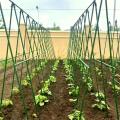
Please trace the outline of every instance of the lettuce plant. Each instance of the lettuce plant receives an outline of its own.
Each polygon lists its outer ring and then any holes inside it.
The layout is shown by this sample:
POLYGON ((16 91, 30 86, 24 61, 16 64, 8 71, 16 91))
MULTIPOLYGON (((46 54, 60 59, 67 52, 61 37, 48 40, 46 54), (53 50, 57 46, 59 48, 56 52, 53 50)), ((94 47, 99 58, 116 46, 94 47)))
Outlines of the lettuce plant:
POLYGON ((21 91, 16 87, 14 87, 12 90, 12 94, 17 94, 21 91))
POLYGON ((4 120, 4 118, 2 117, 0 117, 0 120, 4 120))
POLYGON ((8 99, 4 99, 3 101, 2 99, 2 105, 0 106, 5 107, 12 106, 13 104, 12 100, 8 99))
POLYGON ((51 91, 49 90, 48 86, 44 86, 41 90, 40 89, 38 93, 42 95, 52 95, 51 91))
POLYGON ((77 97, 79 94, 79 86, 71 86, 69 89, 69 95, 74 96, 72 97, 77 97))
POLYGON ((39 95, 41 94, 35 96, 35 100, 36 104, 40 106, 44 106, 45 103, 49 102, 48 97, 44 95, 39 95))
POLYGON ((26 86, 30 86, 30 83, 26 80, 22 80, 21 83, 21 85, 26 86))
POLYGON ((114 88, 118 95, 120 92, 120 88, 117 84, 113 85, 115 84, 112 84, 112 82, 108 82, 108 83, 112 88, 112 90, 114 90, 114 88))
POLYGON ((100 92, 97 92, 92 95, 95 95, 96 99, 95 98, 96 103, 92 105, 93 108, 97 108, 102 111, 107 110, 109 110, 110 109, 106 102, 105 101, 105 97, 104 93, 100 92))
POLYGON ((52 74, 49 78, 50 82, 52 82, 52 83, 56 82, 56 80, 55 76, 52 76, 52 74))
POLYGON ((78 110, 73 110, 73 112, 72 113, 68 115, 69 120, 85 120, 83 113, 84 112, 82 112, 78 110))

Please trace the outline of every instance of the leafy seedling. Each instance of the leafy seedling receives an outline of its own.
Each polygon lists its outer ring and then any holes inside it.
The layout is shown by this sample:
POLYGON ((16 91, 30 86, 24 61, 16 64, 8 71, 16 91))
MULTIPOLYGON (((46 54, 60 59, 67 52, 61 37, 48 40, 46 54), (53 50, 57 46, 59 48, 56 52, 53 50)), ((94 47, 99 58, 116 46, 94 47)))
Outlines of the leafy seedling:
POLYGON ((5 107, 12 106, 13 104, 12 100, 8 99, 4 99, 3 101, 2 99, 2 105, 0 106, 5 107))
POLYGON ((116 89, 114 90, 118 93, 116 94, 120 93, 120 87, 119 86, 115 84, 115 85, 111 83, 113 82, 108 82, 109 85, 112 86, 112 90, 116 89))
POLYGON ((91 90, 92 92, 93 86, 93 81, 89 76, 87 79, 87 85, 89 93, 91 90))
POLYGON ((40 91, 39 89, 39 94, 44 95, 52 95, 51 91, 49 90, 48 86, 44 86, 40 91))
POLYGON ((72 113, 68 115, 69 120, 85 120, 83 113, 84 112, 82 112, 78 110, 73 110, 73 112, 72 113))
POLYGON ((97 103, 92 105, 93 108, 97 108, 101 110, 102 111, 109 110, 110 109, 109 106, 105 103, 106 102, 102 100, 100 101, 101 100, 96 100, 97 103))
POLYGON ((20 92, 18 88, 16 87, 15 86, 12 90, 12 94, 18 94, 20 92))
POLYGON ((35 97, 35 101, 37 105, 42 106, 44 106, 45 103, 49 102, 48 98, 46 97, 48 96, 40 95, 36 95, 35 97))
POLYGON ((26 80, 22 80, 21 83, 21 85, 26 86, 30 86, 30 83, 26 80))
POLYGON ((71 86, 69 90, 69 95, 74 96, 72 97, 77 97, 79 94, 79 86, 71 86))
POLYGON ((55 76, 52 76, 52 74, 49 78, 50 82, 54 82, 52 83, 56 82, 56 80, 55 76))
POLYGON ((94 96, 95 94, 96 99, 99 100, 105 100, 105 96, 104 93, 99 91, 100 92, 93 93, 94 96))
POLYGON ((4 118, 2 117, 0 117, 0 120, 4 120, 4 118))
POLYGON ((106 102, 105 101, 105 97, 104 93, 99 91, 99 92, 94 93, 95 97, 96 97, 95 101, 97 102, 91 106, 94 108, 97 108, 101 110, 102 111, 109 110, 110 109, 106 102))

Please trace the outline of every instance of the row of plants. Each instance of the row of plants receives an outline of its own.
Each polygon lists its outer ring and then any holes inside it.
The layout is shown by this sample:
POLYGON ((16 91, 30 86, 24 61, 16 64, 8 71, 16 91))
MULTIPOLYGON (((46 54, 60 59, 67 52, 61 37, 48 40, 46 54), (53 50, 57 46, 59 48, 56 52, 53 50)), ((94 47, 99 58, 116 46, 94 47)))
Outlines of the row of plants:
MULTIPOLYGON (((95 87, 94 89, 93 81, 91 77, 90 76, 90 69, 86 67, 84 66, 86 65, 81 64, 80 66, 81 70, 80 71, 82 72, 83 78, 82 76, 83 83, 84 81, 87 87, 87 89, 90 94, 91 95, 95 96, 95 104, 91 104, 93 105, 90 107, 95 108, 96 108, 102 111, 109 110, 110 108, 106 102, 105 95, 101 90, 97 90, 97 92, 95 87)), ((101 78, 102 78, 102 74, 101 70, 97 67, 95 69, 98 77, 99 76, 101 78)))
MULTIPOLYGON (((85 64, 84 66, 84 64, 77 61, 77 62, 75 61, 80 68, 80 73, 82 76, 82 80, 87 89, 87 93, 91 96, 94 96, 95 100, 94 102, 96 102, 90 106, 92 107, 90 108, 96 108, 101 111, 107 111, 111 108, 110 107, 107 103, 105 94, 104 93, 104 92, 99 89, 94 88, 93 80, 90 76, 90 70, 88 66, 87 68, 85 64)), ((69 93, 70 97, 71 95, 71 99, 69 101, 73 103, 74 105, 76 104, 78 100, 78 96, 80 95, 80 86, 76 85, 75 82, 73 72, 73 67, 71 63, 70 65, 70 62, 66 60, 64 61, 64 65, 66 73, 66 80, 68 85, 69 93)), ((85 120, 84 114, 83 111, 77 110, 79 109, 74 109, 72 113, 69 115, 68 116, 70 120, 85 120)), ((97 71, 97 75, 101 77, 102 79, 102 75, 101 70, 97 68, 96 71, 97 71)), ((109 84, 111 85, 110 81, 109 84)), ((118 89, 120 88, 115 88, 118 89)))
POLYGON ((43 80, 42 83, 42 87, 40 88, 35 96, 35 102, 38 107, 42 107, 43 106, 47 103, 49 102, 49 96, 53 95, 52 94, 52 92, 50 90, 50 86, 54 83, 56 82, 55 72, 56 72, 58 67, 59 61, 60 60, 56 60, 53 66, 52 65, 52 69, 49 77, 47 80, 43 80))
MULTIPOLYGON (((95 100, 96 103, 91 106, 94 108, 98 108, 100 110, 105 110, 109 109, 109 108, 105 101, 105 96, 103 92, 98 90, 98 92, 96 92, 94 86, 93 85, 93 81, 91 77, 89 75, 89 69, 88 69, 84 67, 83 68, 83 77, 82 78, 85 83, 86 83, 88 92, 90 92, 90 94, 95 96, 96 99, 95 100)), ((97 70, 97 76, 98 74, 101 78, 102 74, 101 71, 98 69, 97 70)))
POLYGON ((21 85, 26 86, 30 86, 30 80, 32 80, 37 74, 38 76, 38 73, 44 69, 48 61, 46 59, 45 61, 41 61, 41 63, 35 68, 34 68, 30 74, 26 75, 26 78, 23 80, 21 80, 21 85))
MULTIPOLYGON (((104 77, 103 73, 104 75, 106 71, 103 72, 102 69, 104 68, 100 69, 99 67, 95 67, 95 72, 98 74, 96 75, 102 79, 107 79, 106 82, 107 80, 106 85, 108 86, 110 86, 108 87, 112 89, 112 93, 117 96, 119 96, 120 94, 120 86, 119 88, 120 84, 115 78, 113 80, 113 78, 109 76, 110 78, 111 79, 104 78, 104 77)), ((105 94, 104 96, 103 92, 99 91, 100 92, 95 92, 97 93, 92 95, 95 95, 97 104, 94 104, 93 107, 97 107, 101 110, 109 110, 110 108, 108 104, 106 104, 105 98, 105 94), (99 97, 100 100, 96 99, 99 97)), ((108 67, 107 69, 110 73, 112 77, 112 72, 111 74, 112 70, 111 67, 108 67)), ((115 75, 116 77, 116 74, 115 75)))
MULTIPOLYGON (((115 78, 114 81, 114 82, 109 80, 107 83, 112 89, 112 91, 116 90, 115 91, 119 96, 120 92, 120 86, 119 88, 120 84, 115 78)), ((98 76, 102 79, 103 75, 101 69, 99 67, 95 67, 95 70, 98 76)), ((111 68, 109 68, 109 71, 111 71, 111 68)), ((116 75, 115 74, 115 76, 116 76, 116 75)))
MULTIPOLYGON (((23 87, 27 87, 27 86, 31 87, 31 82, 30 82, 37 74, 38 76, 38 73, 44 69, 47 63, 47 60, 43 60, 45 61, 41 61, 39 65, 35 68, 33 69, 30 75, 28 73, 24 79, 20 81, 21 86, 23 87)), ((3 99, 1 102, 1 106, 0 106, 2 111, 2 109, 3 109, 7 109, 5 108, 13 106, 14 103, 13 102, 10 98, 6 99, 3 99)), ((12 96, 16 95, 20 93, 20 91, 18 87, 13 87, 11 91, 12 95, 12 96)), ((2 112, 0 112, 0 120, 3 120, 4 118, 2 112)))
MULTIPOLYGON (((73 67, 70 63, 69 65, 69 61, 65 60, 64 61, 64 66, 66 73, 66 79, 68 87, 70 97, 71 97, 69 100, 71 103, 72 101, 73 107, 76 105, 78 98, 78 97, 80 93, 80 87, 79 86, 75 84, 73 71, 73 67)), ((82 112, 76 108, 77 109, 73 109, 73 110, 68 116, 69 119, 72 120, 85 120, 83 112, 82 112)))

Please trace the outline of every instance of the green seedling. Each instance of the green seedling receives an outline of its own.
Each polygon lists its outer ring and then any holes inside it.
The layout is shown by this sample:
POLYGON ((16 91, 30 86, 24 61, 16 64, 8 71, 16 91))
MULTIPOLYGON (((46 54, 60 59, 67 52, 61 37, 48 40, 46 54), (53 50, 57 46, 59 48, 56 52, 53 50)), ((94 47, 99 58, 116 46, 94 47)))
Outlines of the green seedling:
POLYGON ((36 95, 35 97, 35 101, 37 105, 42 106, 44 106, 45 103, 49 102, 49 101, 47 97, 48 96, 42 95, 36 95))
POLYGON ((27 75, 26 78, 26 80, 30 81, 32 77, 32 74, 31 76, 27 75))
POLYGON ((21 91, 16 87, 14 87, 12 90, 12 94, 17 94, 21 91))
POLYGON ((101 100, 96 100, 97 103, 92 105, 93 108, 97 108, 102 111, 109 110, 110 109, 109 106, 105 103, 106 102, 102 100, 100 101, 101 100))
POLYGON ((73 97, 77 97, 79 94, 79 86, 74 87, 76 86, 71 86, 69 89, 69 95, 71 95, 73 97))
POLYGON ((85 75, 81 78, 83 78, 83 80, 86 84, 89 92, 91 92, 93 88, 93 81, 90 77, 86 77, 85 75))
POLYGON ((96 99, 95 98, 96 103, 92 105, 93 108, 97 108, 102 111, 109 110, 110 109, 106 102, 105 101, 105 96, 103 92, 97 92, 92 95, 95 95, 96 99))
POLYGON ((4 117, 2 116, 4 116, 2 112, 0 112, 0 120, 4 120, 4 117))
POLYGON ((93 93, 93 94, 96 98, 100 100, 104 100, 105 98, 105 97, 104 93, 99 91, 100 92, 93 93))
POLYGON ((66 75, 66 81, 71 82, 73 82, 74 81, 72 75, 66 75))
POLYGON ((45 81, 43 86, 50 86, 51 82, 49 79, 45 81))
POLYGON ((26 80, 22 80, 21 83, 21 85, 26 86, 30 86, 30 83, 26 80))
POLYGON ((52 76, 52 74, 49 78, 50 82, 52 82, 52 83, 56 82, 56 80, 55 76, 52 76))
POLYGON ((51 91, 49 90, 48 86, 44 86, 41 90, 40 89, 38 93, 42 95, 52 95, 51 91))
POLYGON ((112 90, 116 89, 114 90, 118 93, 116 94, 120 93, 120 87, 119 86, 115 84, 115 85, 111 83, 113 82, 108 82, 109 85, 112 86, 112 90))
POLYGON ((2 105, 0 106, 5 107, 12 106, 13 104, 12 100, 8 99, 4 99, 3 101, 2 99, 2 105))
POLYGON ((69 120, 85 120, 83 113, 84 112, 82 112, 78 110, 73 110, 73 112, 72 113, 68 115, 69 120))
POLYGON ((87 84, 86 82, 88 89, 89 93, 93 88, 93 81, 89 76, 87 79, 87 84))
POLYGON ((102 76, 102 74, 101 70, 97 67, 95 69, 98 75, 101 76, 102 76))
POLYGON ((38 73, 42 68, 40 67, 38 67, 36 69, 38 73))
POLYGON ((2 117, 0 117, 0 120, 4 120, 4 118, 2 117))

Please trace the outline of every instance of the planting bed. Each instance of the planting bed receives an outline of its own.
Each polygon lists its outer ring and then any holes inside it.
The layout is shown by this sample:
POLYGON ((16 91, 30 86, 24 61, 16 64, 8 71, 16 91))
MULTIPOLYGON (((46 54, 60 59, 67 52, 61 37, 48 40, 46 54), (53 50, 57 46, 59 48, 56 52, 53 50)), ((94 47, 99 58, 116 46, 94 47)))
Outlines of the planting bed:
POLYGON ((50 87, 52 88, 50 88, 53 94, 50 98, 50 103, 49 103, 42 108, 41 108, 39 116, 40 120, 68 120, 68 115, 71 111, 72 109, 72 105, 69 101, 70 97, 68 93, 67 85, 65 79, 65 73, 64 68, 62 60, 59 65, 58 69, 55 75, 57 80, 57 82, 50 87))
MULTIPOLYGON (((13 95, 11 99, 13 101, 13 105, 5 108, 2 108, 1 112, 3 113, 1 114, 4 118, 4 120, 27 120, 25 119, 34 120, 69 120, 68 115, 70 115, 74 109, 76 109, 83 112, 84 119, 81 119, 82 120, 116 120, 116 114, 114 102, 114 95, 111 87, 107 83, 111 81, 111 72, 104 66, 102 66, 104 70, 104 74, 103 77, 99 76, 96 71, 96 67, 101 68, 100 64, 92 62, 91 61, 90 65, 88 61, 85 62, 90 66, 92 75, 90 75, 93 81, 93 89, 90 91, 87 90, 87 88, 86 84, 83 80, 83 73, 81 70, 80 66, 74 61, 70 61, 68 65, 71 65, 73 69, 73 77, 75 86, 79 86, 79 90, 80 90, 79 94, 77 97, 77 101, 74 105, 73 103, 69 101, 72 97, 69 94, 68 84, 69 84, 66 80, 66 75, 67 75, 66 71, 64 67, 64 61, 60 60, 58 66, 57 70, 55 73, 51 73, 55 61, 50 61, 46 64, 45 68, 36 75, 34 77, 32 81, 32 87, 28 86, 22 86, 22 93, 21 93, 24 98, 22 98, 21 97, 20 93, 18 94, 13 95), (43 106, 35 106, 35 102, 34 102, 32 93, 32 89, 33 88, 35 94, 37 94, 37 91, 41 89, 43 85, 43 82, 48 79, 51 74, 52 76, 52 74, 56 77, 56 81, 55 83, 50 85, 50 90, 52 94, 51 96, 48 96, 49 100, 50 101, 43 106), (92 105, 95 104, 95 99, 97 98, 92 94, 98 91, 98 90, 103 92, 105 86, 106 90, 105 88, 106 101, 110 109, 106 110, 100 110, 97 108, 93 108, 92 105), (103 79, 106 80, 104 86, 103 85, 103 79), (24 106, 21 100, 22 99, 24 100, 24 106)), ((120 101, 120 95, 118 95, 118 100, 120 101)), ((120 109, 120 103, 119 104, 118 103, 120 109)), ((75 120, 79 120, 79 119, 75 119, 75 120)))

